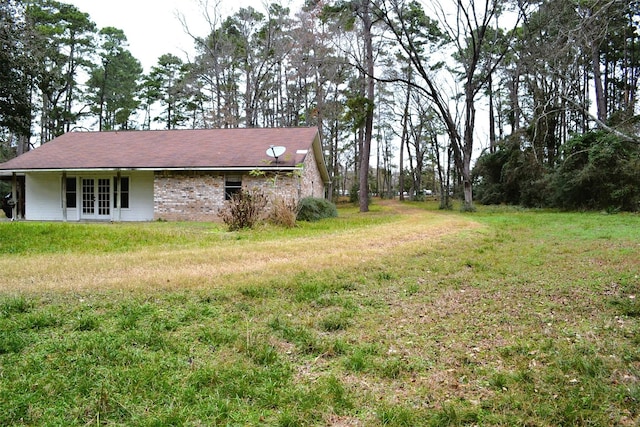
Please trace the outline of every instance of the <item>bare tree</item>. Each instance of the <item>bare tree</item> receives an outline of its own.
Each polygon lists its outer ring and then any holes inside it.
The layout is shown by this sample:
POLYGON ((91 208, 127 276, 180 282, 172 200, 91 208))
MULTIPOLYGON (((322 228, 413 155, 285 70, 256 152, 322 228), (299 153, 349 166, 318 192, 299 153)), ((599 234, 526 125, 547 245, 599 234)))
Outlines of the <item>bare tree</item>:
POLYGON ((419 3, 400 0, 384 0, 379 3, 376 12, 389 28, 400 48, 407 57, 421 79, 421 83, 405 82, 415 86, 428 97, 445 125, 456 167, 462 179, 464 194, 464 209, 473 209, 471 163, 474 145, 474 134, 476 122, 476 103, 482 91, 487 85, 490 77, 506 54, 509 44, 505 42, 503 50, 490 55, 483 55, 492 41, 490 34, 491 23, 502 10, 503 2, 488 0, 481 2, 470 0, 457 0, 451 12, 438 2, 434 2, 435 12, 439 18, 438 22, 431 20, 425 13, 419 3), (437 73, 446 70, 442 63, 428 56, 425 48, 444 41, 449 42, 460 68, 453 70, 452 77, 457 78, 462 82, 462 91, 451 96, 443 90, 444 87, 438 79, 437 73), (462 106, 462 123, 458 122, 457 115, 453 101, 461 102, 462 106))

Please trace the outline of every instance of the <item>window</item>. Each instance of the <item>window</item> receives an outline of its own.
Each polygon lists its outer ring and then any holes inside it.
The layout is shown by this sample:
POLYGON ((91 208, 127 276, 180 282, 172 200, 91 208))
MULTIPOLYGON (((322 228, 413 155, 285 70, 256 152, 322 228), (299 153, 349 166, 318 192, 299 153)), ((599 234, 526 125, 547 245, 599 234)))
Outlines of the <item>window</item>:
MULTIPOLYGON (((130 200, 129 193, 130 195, 129 188, 130 188, 129 177, 121 176, 120 179, 121 188, 120 191, 120 196, 121 208, 129 208, 129 198, 130 200)), ((114 201, 113 206, 117 207, 118 187, 118 181, 117 177, 114 177, 114 194, 113 192, 114 201)))
POLYGON ((242 177, 235 175, 225 176, 225 200, 230 200, 234 194, 236 194, 240 192, 242 188, 242 177))
POLYGON ((77 182, 76 177, 67 177, 65 182, 66 188, 66 208, 77 208, 77 182))

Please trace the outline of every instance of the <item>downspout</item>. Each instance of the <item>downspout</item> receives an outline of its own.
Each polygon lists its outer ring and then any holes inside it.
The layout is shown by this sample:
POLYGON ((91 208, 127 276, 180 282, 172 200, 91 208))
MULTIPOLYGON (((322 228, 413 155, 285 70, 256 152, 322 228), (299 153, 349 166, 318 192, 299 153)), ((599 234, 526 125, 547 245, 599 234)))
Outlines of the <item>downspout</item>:
POLYGON ((18 207, 17 182, 17 175, 14 171, 12 174, 12 195, 11 202, 13 203, 12 210, 12 220, 16 220, 17 217, 18 207))
POLYGON ((117 221, 121 222, 121 171, 119 170, 117 171, 116 182, 116 189, 117 187, 116 196, 117 221))

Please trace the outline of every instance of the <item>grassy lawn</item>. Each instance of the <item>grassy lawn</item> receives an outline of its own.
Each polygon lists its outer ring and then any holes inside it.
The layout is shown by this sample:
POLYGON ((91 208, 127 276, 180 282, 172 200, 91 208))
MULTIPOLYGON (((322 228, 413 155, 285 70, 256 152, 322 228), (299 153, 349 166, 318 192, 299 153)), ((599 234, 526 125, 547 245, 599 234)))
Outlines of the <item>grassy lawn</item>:
POLYGON ((369 214, 358 214, 354 208, 340 208, 339 217, 286 230, 266 226, 253 231, 226 232, 217 224, 189 223, 102 224, 0 223, 0 426, 45 425, 209 426, 213 425, 346 426, 581 426, 632 426, 640 424, 640 216, 628 214, 564 213, 485 207, 474 213, 440 212, 431 203, 376 203, 369 214))

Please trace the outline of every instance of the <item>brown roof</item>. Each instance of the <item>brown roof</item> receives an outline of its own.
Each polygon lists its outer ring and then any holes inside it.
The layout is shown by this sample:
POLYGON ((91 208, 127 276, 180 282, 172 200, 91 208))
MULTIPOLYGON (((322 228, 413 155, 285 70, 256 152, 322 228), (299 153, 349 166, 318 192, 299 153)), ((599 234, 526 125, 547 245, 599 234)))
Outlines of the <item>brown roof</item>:
MULTIPOLYGON (((321 152, 317 128, 247 128, 239 129, 166 130, 146 131, 80 132, 67 133, 31 151, 0 165, 0 170, 6 171, 96 169, 234 169, 267 168, 275 166, 274 160, 265 153, 270 146, 285 146, 286 152, 279 157, 277 166, 281 168, 294 167, 302 162, 308 150, 316 150, 316 158, 321 152)), ((323 161, 319 159, 321 171, 324 166, 323 161)))

